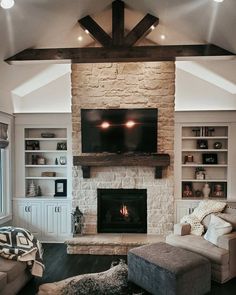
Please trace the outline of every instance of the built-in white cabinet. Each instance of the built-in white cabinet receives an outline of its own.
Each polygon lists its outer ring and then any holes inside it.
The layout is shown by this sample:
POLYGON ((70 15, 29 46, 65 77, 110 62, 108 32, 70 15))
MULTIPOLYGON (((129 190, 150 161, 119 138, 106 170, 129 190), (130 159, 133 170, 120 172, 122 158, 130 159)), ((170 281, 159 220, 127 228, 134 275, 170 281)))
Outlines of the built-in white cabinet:
POLYGON ((43 209, 44 229, 43 227, 44 239, 47 241, 65 241, 69 236, 71 232, 71 210, 70 206, 67 202, 57 201, 59 202, 46 201, 43 205, 43 209))
POLYGON ((13 205, 13 224, 19 227, 25 228, 29 230, 34 235, 39 239, 41 240, 42 236, 42 205, 41 201, 18 200, 17 200, 14 200, 13 205))
POLYGON ((36 237, 45 242, 56 241, 64 242, 71 234, 71 209, 72 183, 72 154, 71 139, 72 133, 71 128, 72 126, 70 114, 17 114, 15 118, 15 193, 13 201, 13 225, 23 227, 29 229, 36 237))
POLYGON ((183 216, 191 214, 198 205, 199 203, 199 201, 178 201, 176 202, 176 206, 175 219, 176 223, 179 223, 183 216))

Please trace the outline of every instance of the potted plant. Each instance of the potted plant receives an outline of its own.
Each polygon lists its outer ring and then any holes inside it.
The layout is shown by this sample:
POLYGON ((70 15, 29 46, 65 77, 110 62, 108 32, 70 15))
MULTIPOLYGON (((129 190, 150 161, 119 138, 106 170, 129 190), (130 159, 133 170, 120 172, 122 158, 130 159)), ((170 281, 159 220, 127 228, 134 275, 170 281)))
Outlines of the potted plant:
POLYGON ((197 167, 195 170, 195 178, 199 180, 204 180, 205 178, 205 171, 206 171, 204 167, 197 167))

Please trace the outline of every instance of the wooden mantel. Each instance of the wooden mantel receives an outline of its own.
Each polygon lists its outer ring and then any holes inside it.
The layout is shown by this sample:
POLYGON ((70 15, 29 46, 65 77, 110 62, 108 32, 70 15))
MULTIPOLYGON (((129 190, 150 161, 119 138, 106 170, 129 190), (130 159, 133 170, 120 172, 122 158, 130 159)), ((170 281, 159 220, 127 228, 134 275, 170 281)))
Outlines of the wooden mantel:
POLYGON ((170 163, 170 158, 169 154, 106 154, 106 155, 103 154, 99 155, 91 155, 73 156, 73 166, 82 166, 83 178, 90 178, 90 171, 91 167, 99 166, 103 167, 114 166, 138 166, 155 167, 155 178, 162 178, 162 173, 163 169, 168 167, 170 163))

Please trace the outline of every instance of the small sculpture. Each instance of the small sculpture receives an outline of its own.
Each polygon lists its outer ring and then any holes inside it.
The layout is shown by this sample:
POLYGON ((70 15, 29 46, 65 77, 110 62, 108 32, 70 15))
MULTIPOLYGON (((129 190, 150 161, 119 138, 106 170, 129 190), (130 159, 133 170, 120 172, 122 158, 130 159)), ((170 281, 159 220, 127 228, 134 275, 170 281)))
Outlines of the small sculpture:
POLYGON ((42 193, 41 188, 38 184, 37 189, 37 196, 42 196, 42 193))
POLYGON ((29 197, 33 197, 37 196, 37 190, 36 186, 33 181, 29 184, 28 191, 27 197, 28 196, 29 197))
POLYGON ((209 198, 210 193, 211 189, 208 183, 204 184, 204 185, 202 190, 204 198, 209 198))

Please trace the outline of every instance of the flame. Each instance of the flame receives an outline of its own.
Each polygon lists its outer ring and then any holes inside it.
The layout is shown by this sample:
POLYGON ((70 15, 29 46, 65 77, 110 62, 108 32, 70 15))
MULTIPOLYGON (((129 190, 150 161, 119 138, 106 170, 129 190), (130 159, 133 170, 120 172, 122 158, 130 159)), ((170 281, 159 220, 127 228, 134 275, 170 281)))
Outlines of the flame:
POLYGON ((128 217, 129 215, 128 209, 126 205, 123 204, 120 210, 121 215, 125 216, 123 217, 128 217))

